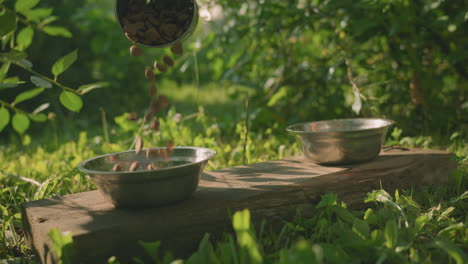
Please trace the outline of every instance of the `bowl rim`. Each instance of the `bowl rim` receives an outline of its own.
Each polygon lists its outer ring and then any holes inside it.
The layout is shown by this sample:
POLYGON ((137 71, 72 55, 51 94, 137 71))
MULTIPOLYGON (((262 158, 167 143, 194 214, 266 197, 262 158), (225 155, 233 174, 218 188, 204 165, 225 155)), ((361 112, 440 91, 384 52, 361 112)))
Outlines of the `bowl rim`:
POLYGON ((395 121, 389 119, 381 118, 344 118, 340 119, 331 119, 327 120, 315 121, 303 122, 290 125, 285 129, 289 132, 300 134, 317 134, 338 133, 349 133, 361 131, 367 131, 380 130, 384 128, 387 128, 395 124, 395 121), (293 129, 293 127, 294 127, 307 124, 319 123, 323 123, 333 121, 345 121, 348 120, 379 120, 384 121, 387 123, 385 125, 377 127, 361 129, 357 130, 340 130, 320 131, 308 131, 293 129))
MULTIPOLYGON (((123 151, 119 152, 110 153, 97 156, 84 160, 78 163, 76 167, 81 172, 89 174, 91 176, 92 174, 111 175, 115 175, 116 173, 120 175, 126 175, 148 173, 153 173, 156 171, 160 172, 161 171, 165 171, 176 168, 186 167, 205 162, 216 156, 217 152, 214 150, 209 148, 199 147, 182 146, 178 146, 173 149, 184 149, 205 150, 210 152, 210 156, 202 160, 196 162, 192 162, 175 166, 166 167, 151 171, 117 171, 119 172, 113 171, 109 171, 91 170, 84 167, 89 162, 102 158, 114 155, 134 152, 134 150, 123 151)), ((166 149, 166 147, 155 147, 149 149, 166 149)), ((147 149, 142 149, 143 152, 149 148, 145 148, 147 149)))

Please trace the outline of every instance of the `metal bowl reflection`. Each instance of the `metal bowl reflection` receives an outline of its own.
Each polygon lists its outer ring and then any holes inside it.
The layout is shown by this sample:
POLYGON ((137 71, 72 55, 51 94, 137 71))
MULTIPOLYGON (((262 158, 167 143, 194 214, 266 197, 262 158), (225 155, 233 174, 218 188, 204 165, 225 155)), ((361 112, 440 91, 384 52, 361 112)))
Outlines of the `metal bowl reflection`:
POLYGON ((355 118, 353 119, 341 119, 302 123, 289 126, 287 130, 297 136, 301 143, 302 147, 302 151, 306 158, 318 164, 328 164, 332 165, 357 163, 371 160, 378 156, 385 138, 388 128, 395 123, 391 120, 376 118, 355 118))
POLYGON ((138 208, 153 207, 172 203, 186 199, 194 192, 198 185, 201 174, 208 160, 215 156, 216 152, 212 149, 197 147, 175 147, 170 155, 166 158, 162 155, 152 155, 155 153, 164 153, 167 148, 151 148, 151 155, 147 155, 148 148, 143 150, 137 155, 134 151, 119 152, 95 157, 84 161, 78 164, 77 168, 81 171, 88 174, 97 186, 99 191, 110 201, 117 207, 124 208, 138 208), (140 163, 136 171, 128 171, 131 164, 136 161, 140 163), (112 167, 117 163, 124 169, 121 171, 112 171, 112 167), (146 170, 149 163, 160 168, 153 170, 146 170))

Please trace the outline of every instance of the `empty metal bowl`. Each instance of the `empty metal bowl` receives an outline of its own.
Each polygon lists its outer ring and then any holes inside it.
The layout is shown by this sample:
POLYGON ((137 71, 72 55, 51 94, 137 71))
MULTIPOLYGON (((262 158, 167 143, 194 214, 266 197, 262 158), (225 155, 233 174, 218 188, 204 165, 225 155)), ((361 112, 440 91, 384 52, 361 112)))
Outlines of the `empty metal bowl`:
POLYGON ((289 126, 287 130, 297 136, 301 143, 302 147, 302 151, 306 158, 318 164, 328 164, 333 165, 357 163, 371 160, 379 155, 387 130, 394 122, 391 120, 375 118, 357 118, 353 119, 341 119, 302 123, 289 126))
POLYGON ((151 148, 147 156, 148 149, 143 150, 137 155, 134 150, 109 154, 96 157, 83 161, 76 167, 81 171, 88 174, 97 186, 99 191, 110 201, 117 207, 124 208, 138 208, 153 207, 172 203, 186 199, 195 191, 198 185, 201 174, 208 160, 215 156, 216 152, 212 149, 197 147, 175 147, 170 155, 157 155, 164 152, 167 148, 151 148), (135 161, 139 162, 138 170, 130 172, 129 168, 135 161), (114 164, 118 164, 122 167, 122 171, 112 171, 114 164), (152 170, 147 170, 149 163, 159 168, 152 170))

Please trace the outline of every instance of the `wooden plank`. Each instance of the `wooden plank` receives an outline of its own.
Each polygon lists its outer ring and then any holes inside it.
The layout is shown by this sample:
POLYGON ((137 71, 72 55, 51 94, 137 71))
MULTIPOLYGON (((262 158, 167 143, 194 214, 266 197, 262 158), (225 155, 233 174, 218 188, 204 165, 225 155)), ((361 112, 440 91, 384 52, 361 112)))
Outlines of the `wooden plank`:
POLYGON ((224 231, 229 231, 231 227, 229 213, 244 208, 249 208, 256 219, 266 218, 271 222, 292 219, 297 208, 301 208, 303 212, 311 212, 314 205, 325 192, 334 192, 351 207, 361 206, 366 193, 382 186, 387 190, 392 191, 397 188, 409 188, 415 185, 443 183, 447 181, 449 173, 456 167, 456 163, 448 152, 431 150, 407 149, 385 149, 377 159, 363 164, 335 167, 317 165, 296 157, 245 166, 241 166, 205 173, 195 194, 188 200, 169 206, 140 210, 123 210, 115 209, 96 191, 86 192, 48 199, 23 203, 23 223, 27 240, 36 251, 43 263, 55 263, 55 257, 50 251, 51 244, 47 235, 50 229, 56 227, 65 232, 72 232, 74 238, 77 255, 76 261, 80 263, 101 263, 114 254, 124 261, 143 254, 137 240, 152 241, 161 240, 165 248, 183 256, 195 249, 199 241, 207 231, 216 239, 224 231))

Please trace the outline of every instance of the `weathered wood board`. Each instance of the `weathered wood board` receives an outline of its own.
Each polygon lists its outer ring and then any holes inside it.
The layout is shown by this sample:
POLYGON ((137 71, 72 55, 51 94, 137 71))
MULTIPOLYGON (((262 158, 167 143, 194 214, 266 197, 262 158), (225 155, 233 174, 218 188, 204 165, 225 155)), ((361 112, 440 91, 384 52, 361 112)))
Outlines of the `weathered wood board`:
POLYGON ((296 157, 204 173, 198 189, 190 199, 170 206, 140 210, 122 210, 116 209, 102 197, 98 191, 92 191, 24 203, 22 210, 23 223, 27 241, 36 251, 43 263, 55 263, 55 256, 51 252, 51 243, 47 234, 51 228, 58 228, 63 232, 72 232, 75 244, 76 263, 103 263, 111 256, 117 256, 121 261, 144 255, 137 241, 161 241, 165 248, 183 256, 196 248, 204 233, 208 232, 215 238, 225 231, 230 231, 231 225, 228 213, 245 208, 250 209, 255 219, 266 218, 270 222, 277 220, 289 220, 294 216, 297 208, 301 209, 305 217, 312 213, 312 209, 322 194, 333 192, 351 207, 359 207, 368 192, 382 187, 389 191, 399 188, 410 188, 414 186, 436 184, 446 182, 451 171, 457 166, 449 153, 443 151, 393 148, 386 148, 376 160, 361 164, 337 167, 317 165, 296 157))

